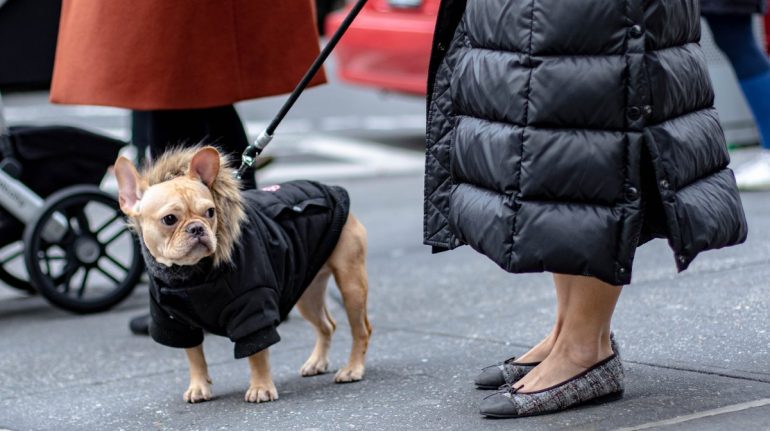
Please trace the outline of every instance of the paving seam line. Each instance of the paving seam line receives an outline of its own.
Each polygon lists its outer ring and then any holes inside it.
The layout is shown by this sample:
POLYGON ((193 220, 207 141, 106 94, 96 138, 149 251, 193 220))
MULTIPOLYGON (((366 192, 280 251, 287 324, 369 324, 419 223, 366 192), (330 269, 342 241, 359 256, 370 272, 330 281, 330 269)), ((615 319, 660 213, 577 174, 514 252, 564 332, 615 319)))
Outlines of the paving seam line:
MULTIPOLYGON (((727 265, 713 269, 695 269, 688 272, 680 273, 675 275, 676 279, 690 278, 702 275, 706 275, 741 269, 750 269, 754 267, 766 267, 770 260, 766 259, 762 259, 756 260, 750 259, 743 262, 736 262, 732 265, 727 265)), ((662 281, 674 281, 675 278, 664 274, 664 275, 631 283, 635 286, 642 286, 646 284, 651 284, 658 283, 662 281)))
MULTIPOLYGON (((523 344, 507 342, 502 342, 497 340, 484 338, 444 333, 436 331, 422 331, 397 327, 393 327, 378 325, 377 329, 394 332, 402 332, 414 334, 427 335, 449 338, 491 343, 522 348, 529 348, 530 346, 523 344)), ((744 375, 731 374, 695 368, 691 368, 674 366, 629 360, 623 360, 624 363, 646 366, 671 370, 689 372, 742 380, 760 383, 770 383, 770 381, 759 378, 748 377, 744 375)), ((738 371, 749 374, 753 372, 748 371, 738 370, 738 371)), ((336 303, 342 300, 334 298, 336 303)), ((344 325, 344 322, 340 322, 339 324, 344 325)), ((761 373, 763 376, 767 373, 761 373)))
MULTIPOLYGON (((173 369, 162 370, 145 374, 132 375, 114 378, 109 378, 101 380, 76 382, 66 387, 65 390, 108 384, 136 379, 150 378, 175 373, 184 372, 184 369, 180 370, 175 368, 173 369)), ((0 401, 15 400, 33 396, 44 393, 49 392, 49 389, 43 389, 5 397, 0 396, 0 401)), ((229 364, 233 362, 232 358, 208 363, 209 369, 229 364)), ((284 352, 292 352, 302 350, 306 350, 308 346, 297 346, 283 349, 284 352)), ((0 431, 14 431, 1 428, 0 431)))
MULTIPOLYGON (((712 371, 704 369, 689 368, 682 366, 676 366, 650 363, 646 362, 638 361, 624 360, 623 362, 637 365, 641 365, 678 371, 692 372, 696 373, 716 376, 721 377, 738 379, 762 383, 770 383, 770 380, 766 380, 756 377, 749 377, 741 375, 730 374, 716 371, 712 371)), ((748 374, 757 373, 755 374, 767 375, 767 373, 747 371, 743 370, 735 370, 735 371, 748 374)))
POLYGON ((770 405, 770 397, 742 403, 741 403, 681 416, 659 421, 651 422, 631 427, 620 428, 615 431, 636 431, 678 424, 690 421, 708 417, 737 412, 754 408, 770 405))

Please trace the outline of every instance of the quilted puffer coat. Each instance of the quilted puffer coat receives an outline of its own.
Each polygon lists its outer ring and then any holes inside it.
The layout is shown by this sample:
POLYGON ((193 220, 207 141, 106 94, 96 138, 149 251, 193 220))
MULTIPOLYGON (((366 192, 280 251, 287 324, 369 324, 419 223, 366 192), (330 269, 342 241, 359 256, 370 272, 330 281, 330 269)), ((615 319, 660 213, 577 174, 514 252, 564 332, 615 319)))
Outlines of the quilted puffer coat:
POLYGON ((429 77, 424 223, 424 242, 440 251, 468 244, 510 272, 551 272, 593 276, 615 285, 629 284, 636 246, 654 237, 667 237, 679 270, 685 270, 699 252, 740 243, 746 238, 747 226, 718 117, 713 105, 714 95, 700 45, 699 0, 499 0, 479 1, 443 0, 438 17, 429 77))

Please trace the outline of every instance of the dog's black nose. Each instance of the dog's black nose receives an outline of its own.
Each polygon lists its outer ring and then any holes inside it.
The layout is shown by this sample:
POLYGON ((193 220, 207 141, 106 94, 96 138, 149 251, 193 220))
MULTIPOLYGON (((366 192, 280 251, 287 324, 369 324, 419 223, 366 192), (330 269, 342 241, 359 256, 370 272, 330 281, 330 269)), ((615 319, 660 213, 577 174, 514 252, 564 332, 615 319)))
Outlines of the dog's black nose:
POLYGON ((205 235, 205 229, 202 223, 192 223, 185 228, 186 232, 192 236, 197 238, 205 235))

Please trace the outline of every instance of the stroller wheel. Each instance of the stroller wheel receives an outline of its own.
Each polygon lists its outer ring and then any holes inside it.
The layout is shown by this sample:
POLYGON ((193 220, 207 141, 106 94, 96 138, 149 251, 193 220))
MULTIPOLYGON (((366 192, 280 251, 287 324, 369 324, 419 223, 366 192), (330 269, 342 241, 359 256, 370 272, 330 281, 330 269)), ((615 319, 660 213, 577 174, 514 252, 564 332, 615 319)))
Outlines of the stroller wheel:
POLYGON ((117 198, 93 186, 72 186, 59 191, 47 198, 38 218, 26 227, 23 238, 25 246, 24 257, 30 280, 40 294, 57 306, 76 313, 91 313, 107 310, 125 299, 133 290, 143 271, 143 262, 139 243, 129 230, 119 209, 117 198), (53 239, 45 233, 50 222, 63 227, 53 239))
POLYGON ((31 294, 37 293, 33 286, 28 280, 26 268, 24 266, 24 255, 23 257, 24 246, 21 241, 17 241, 0 248, 0 281, 11 287, 25 292, 31 294))

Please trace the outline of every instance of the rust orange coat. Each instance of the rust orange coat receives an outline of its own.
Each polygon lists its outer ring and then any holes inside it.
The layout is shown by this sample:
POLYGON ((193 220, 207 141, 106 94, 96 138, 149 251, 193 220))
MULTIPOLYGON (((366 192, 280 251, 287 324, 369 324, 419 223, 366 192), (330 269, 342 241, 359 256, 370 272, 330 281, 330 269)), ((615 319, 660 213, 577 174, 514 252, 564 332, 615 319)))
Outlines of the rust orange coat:
MULTIPOLYGON (((227 105, 242 100, 285 93, 292 90, 319 52, 319 44, 315 24, 313 0, 64 0, 50 100, 56 103, 116 106, 138 110, 199 108, 227 105)), ((314 80, 314 84, 325 82, 322 71, 314 80)))

